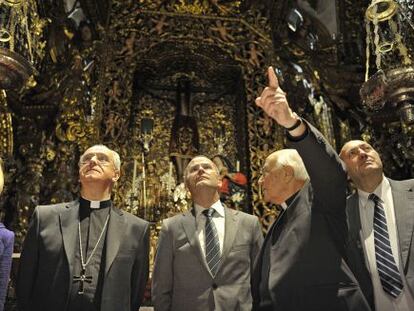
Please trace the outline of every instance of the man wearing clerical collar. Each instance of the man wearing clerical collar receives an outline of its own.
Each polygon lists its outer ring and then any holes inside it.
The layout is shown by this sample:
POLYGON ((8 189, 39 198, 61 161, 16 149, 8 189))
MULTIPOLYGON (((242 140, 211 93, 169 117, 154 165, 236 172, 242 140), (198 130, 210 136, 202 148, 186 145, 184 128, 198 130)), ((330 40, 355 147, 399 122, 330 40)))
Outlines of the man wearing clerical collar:
POLYGON ((294 113, 287 100, 286 95, 280 87, 273 67, 268 67, 269 84, 256 100, 256 104, 271 118, 286 131, 287 144, 291 149, 279 150, 269 155, 265 162, 259 182, 262 186, 265 200, 278 205, 285 203, 285 207, 278 218, 269 229, 256 264, 252 282, 254 311, 282 310, 287 311, 326 311, 331 310, 340 311, 366 311, 370 310, 367 300, 363 295, 352 271, 345 261, 344 248, 347 233, 345 212, 347 179, 340 160, 335 151, 317 129, 294 113))
POLYGON ((251 310, 252 304, 250 281, 251 272, 255 258, 261 246, 263 238, 260 225, 257 217, 238 211, 227 208, 220 200, 219 190, 221 185, 220 175, 217 167, 211 160, 203 156, 197 156, 191 160, 184 172, 184 178, 187 189, 190 191, 194 205, 192 210, 168 219, 164 220, 160 234, 154 266, 152 296, 156 311, 190 310, 195 311, 229 311, 233 310, 244 311, 251 310))
POLYGON ((148 275, 149 227, 148 223, 137 217, 114 207, 110 197, 114 183, 119 179, 121 162, 118 153, 103 145, 95 145, 86 150, 79 160, 79 177, 81 185, 80 197, 77 201, 36 207, 25 240, 21 256, 17 284, 18 303, 21 311, 36 310, 99 311, 128 310, 137 310, 141 303, 148 275))

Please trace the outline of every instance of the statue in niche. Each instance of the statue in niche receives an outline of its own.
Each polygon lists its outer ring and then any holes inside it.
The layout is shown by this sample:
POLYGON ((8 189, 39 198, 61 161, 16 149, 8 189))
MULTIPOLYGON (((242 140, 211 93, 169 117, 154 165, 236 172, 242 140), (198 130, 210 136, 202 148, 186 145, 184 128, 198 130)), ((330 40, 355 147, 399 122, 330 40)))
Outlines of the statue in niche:
POLYGON ((216 154, 212 159, 219 171, 221 180, 222 180, 222 185, 219 190, 220 198, 228 207, 239 210, 244 210, 247 206, 247 177, 242 173, 236 170, 228 158, 220 154, 216 154))
POLYGON ((171 134, 169 153, 176 169, 178 183, 183 183, 183 173, 185 168, 191 159, 193 157, 199 153, 199 136, 196 121, 193 115, 191 99, 191 82, 188 80, 180 80, 177 85, 176 100, 176 114, 173 123, 171 134))

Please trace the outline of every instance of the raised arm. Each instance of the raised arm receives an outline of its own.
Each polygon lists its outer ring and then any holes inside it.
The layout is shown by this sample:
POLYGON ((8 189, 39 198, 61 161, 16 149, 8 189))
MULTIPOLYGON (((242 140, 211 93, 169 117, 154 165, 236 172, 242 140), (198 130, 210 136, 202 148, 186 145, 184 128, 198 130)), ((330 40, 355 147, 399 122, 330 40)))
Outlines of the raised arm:
POLYGON ((260 97, 256 98, 256 104, 263 109, 266 114, 275 120, 278 124, 286 129, 288 140, 288 146, 297 150, 303 160, 309 175, 313 189, 320 199, 322 204, 318 205, 330 212, 344 209, 344 204, 336 204, 339 202, 345 202, 346 188, 346 175, 342 166, 342 163, 335 151, 319 131, 307 122, 303 120, 291 109, 286 98, 286 94, 280 87, 275 73, 272 67, 268 67, 268 74, 269 85, 263 91, 260 97))

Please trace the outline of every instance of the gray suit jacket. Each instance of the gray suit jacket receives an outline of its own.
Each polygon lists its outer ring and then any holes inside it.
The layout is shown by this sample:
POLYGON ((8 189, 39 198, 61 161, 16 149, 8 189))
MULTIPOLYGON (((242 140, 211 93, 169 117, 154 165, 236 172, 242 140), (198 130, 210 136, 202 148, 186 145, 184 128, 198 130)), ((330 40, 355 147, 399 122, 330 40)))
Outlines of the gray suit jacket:
POLYGON ((193 210, 165 220, 160 233, 153 274, 152 297, 156 311, 196 310, 205 311, 214 310, 218 311, 251 310, 252 304, 250 285, 250 277, 254 261, 263 241, 262 231, 257 217, 241 212, 225 208, 225 233, 222 256, 219 269, 215 277, 211 275, 200 246, 199 240, 196 234, 196 221, 193 210))
MULTIPOLYGON (((402 265, 409 289, 414 294, 414 222, 414 179, 402 181, 397 181, 388 179, 391 187, 393 198, 400 253, 400 261, 402 265)), ((373 290, 369 272, 366 265, 363 247, 363 240, 359 208, 359 200, 357 192, 347 198, 347 212, 349 232, 349 236, 347 244, 347 252, 350 265, 357 277, 363 291, 370 303, 374 311, 374 305, 373 290)))
MULTIPOLYGON (((17 294, 20 311, 62 311, 66 310, 73 274, 72 270, 78 234, 79 204, 77 200, 72 202, 36 207, 26 237, 21 255, 17 283, 17 294)), ((110 219, 106 236, 105 273, 101 305, 101 311, 136 311, 140 306, 148 276, 149 226, 147 222, 119 209, 112 207, 110 213, 110 219)))

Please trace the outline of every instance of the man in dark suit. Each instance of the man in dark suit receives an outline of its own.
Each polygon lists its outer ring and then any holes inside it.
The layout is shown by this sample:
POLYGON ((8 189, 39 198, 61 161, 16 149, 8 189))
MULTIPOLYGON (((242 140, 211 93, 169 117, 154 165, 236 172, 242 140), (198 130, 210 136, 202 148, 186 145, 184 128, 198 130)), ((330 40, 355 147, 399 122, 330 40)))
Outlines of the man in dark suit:
POLYGON ((234 310, 250 311, 252 307, 252 301, 250 285, 250 278, 254 260, 260 249, 263 239, 261 228, 257 217, 225 207, 220 201, 218 191, 221 185, 219 171, 211 160, 203 156, 198 156, 191 160, 184 172, 185 183, 191 194, 194 205, 191 211, 177 215, 164 221, 161 229, 154 268, 152 294, 154 305, 156 311, 176 311, 180 310, 203 311, 230 311, 234 310))
POLYGON ((383 165, 378 153, 369 143, 359 140, 354 140, 345 144, 342 149, 340 155, 345 164, 349 176, 358 190, 348 198, 347 209, 349 228, 349 240, 347 246, 349 262, 359 279, 361 286, 373 309, 380 311, 404 310, 405 311, 414 310, 414 234, 414 180, 397 181, 386 178, 383 173, 383 165))
POLYGON ((288 143, 292 149, 281 150, 271 154, 266 160, 260 180, 264 193, 265 200, 281 205, 285 209, 269 230, 256 265, 253 280, 253 288, 254 310, 267 311, 273 310, 296 311, 370 310, 356 279, 344 260, 345 241, 347 233, 345 212, 346 196, 346 177, 339 158, 335 152, 320 133, 308 123, 300 119, 289 107, 285 94, 280 88, 272 67, 268 68, 269 85, 256 100, 257 104, 282 127, 286 128, 288 143))
POLYGON ((126 212, 114 207, 110 198, 113 185, 120 177, 120 158, 116 152, 102 145, 95 145, 84 152, 79 161, 79 174, 81 185, 80 199, 72 202, 36 207, 24 243, 20 261, 17 284, 18 303, 21 311, 87 311, 97 310, 104 311, 136 311, 140 306, 148 276, 149 228, 148 223, 126 212))

